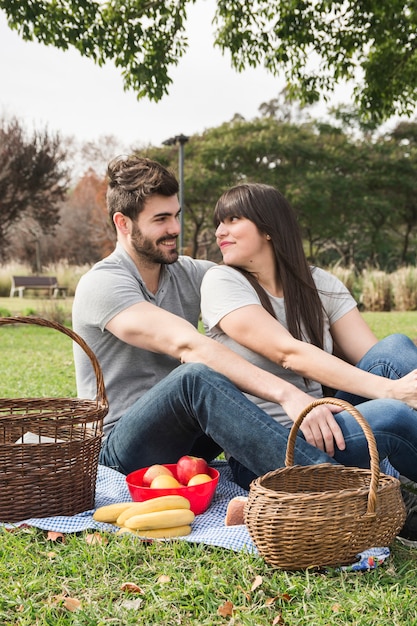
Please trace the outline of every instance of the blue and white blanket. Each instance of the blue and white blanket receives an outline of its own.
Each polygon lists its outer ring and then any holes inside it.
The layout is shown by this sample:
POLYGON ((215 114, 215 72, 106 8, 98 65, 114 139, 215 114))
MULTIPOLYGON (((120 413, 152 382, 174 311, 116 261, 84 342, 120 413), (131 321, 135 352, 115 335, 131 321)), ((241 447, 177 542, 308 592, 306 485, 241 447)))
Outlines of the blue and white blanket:
MULTIPOLYGON (((257 549, 251 539, 247 529, 244 525, 234 526, 225 526, 225 519, 228 502, 234 497, 248 495, 246 491, 233 482, 231 470, 226 462, 218 461, 211 464, 221 473, 217 489, 211 505, 205 513, 196 516, 192 526, 192 533, 180 539, 190 542, 199 543, 226 548, 236 551, 244 550, 253 554, 257 554, 257 549)), ((19 526, 32 526, 40 529, 65 533, 74 533, 89 530, 103 530, 113 532, 117 529, 114 525, 98 522, 93 519, 94 509, 72 516, 58 516, 46 518, 30 518, 14 524, 6 524, 8 528, 19 526)), ((107 467, 100 465, 98 469, 95 503, 96 508, 113 503, 130 501, 131 499, 125 480, 125 476, 107 467)), ((390 553, 389 548, 373 548, 358 555, 358 561, 347 568, 351 570, 366 570, 373 569, 386 560, 390 553)))

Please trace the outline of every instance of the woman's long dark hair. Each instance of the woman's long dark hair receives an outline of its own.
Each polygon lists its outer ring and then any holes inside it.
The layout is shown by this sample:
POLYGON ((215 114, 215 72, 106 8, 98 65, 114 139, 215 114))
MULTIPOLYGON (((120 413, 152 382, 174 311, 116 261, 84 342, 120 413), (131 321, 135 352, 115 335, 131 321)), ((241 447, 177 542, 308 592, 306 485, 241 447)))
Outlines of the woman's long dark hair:
MULTIPOLYGON (((229 216, 246 217, 255 224, 260 232, 269 235, 274 250, 277 272, 283 290, 287 323, 289 331, 296 339, 307 340, 323 350, 323 307, 304 252, 300 228, 293 210, 286 198, 274 187, 257 183, 245 183, 234 187, 222 194, 216 205, 214 213, 214 222, 216 227, 229 216), (303 326, 308 337, 303 336, 302 327, 303 326)), ((257 292, 264 308, 276 318, 268 295, 259 283, 256 275, 241 268, 236 267, 248 280, 257 292)))

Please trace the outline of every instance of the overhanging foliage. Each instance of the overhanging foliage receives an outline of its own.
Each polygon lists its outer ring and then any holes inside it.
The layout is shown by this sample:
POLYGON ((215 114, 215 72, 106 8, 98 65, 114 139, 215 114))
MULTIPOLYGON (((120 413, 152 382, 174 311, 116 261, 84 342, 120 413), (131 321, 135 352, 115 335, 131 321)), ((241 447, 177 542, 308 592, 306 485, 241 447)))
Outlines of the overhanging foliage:
MULTIPOLYGON (((286 77, 289 94, 311 104, 322 97, 329 99, 339 81, 354 81, 356 102, 363 118, 379 123, 394 114, 409 115, 415 110, 417 99, 417 8, 414 0, 343 0, 217 0, 215 18, 215 44, 223 51, 230 52, 233 67, 239 71, 249 67, 265 66, 273 75, 286 77)), ((25 40, 34 40, 63 49, 73 46, 100 65, 111 60, 121 71, 126 89, 132 89, 138 97, 158 101, 166 94, 171 83, 170 69, 177 64, 187 48, 186 24, 187 10, 197 0, 95 0, 0 0, 0 7, 6 14, 9 26, 17 30, 25 40)))

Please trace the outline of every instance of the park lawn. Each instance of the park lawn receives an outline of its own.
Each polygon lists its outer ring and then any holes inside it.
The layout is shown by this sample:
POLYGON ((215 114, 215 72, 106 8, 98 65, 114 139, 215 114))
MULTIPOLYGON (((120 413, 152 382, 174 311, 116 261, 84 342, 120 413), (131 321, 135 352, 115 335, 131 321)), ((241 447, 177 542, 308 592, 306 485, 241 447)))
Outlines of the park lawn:
MULTIPOLYGON (((178 541, 142 543, 134 537, 88 532, 65 536, 61 541, 53 541, 42 531, 31 528, 8 532, 0 528, 0 622, 6 626, 104 626, 108 624, 132 625, 197 626, 228 625, 335 626, 393 626, 417 624, 417 552, 394 541, 389 561, 372 572, 359 574, 336 571, 324 572, 315 571, 285 572, 271 568, 260 557, 219 548, 178 541)), ((0 396, 15 397, 46 395, 65 397, 75 394, 71 339, 54 330, 24 325, 0 328, 1 361, 0 396)), ((370 322, 380 337, 399 329, 417 338, 416 325, 417 313, 407 314, 372 314, 370 322)))

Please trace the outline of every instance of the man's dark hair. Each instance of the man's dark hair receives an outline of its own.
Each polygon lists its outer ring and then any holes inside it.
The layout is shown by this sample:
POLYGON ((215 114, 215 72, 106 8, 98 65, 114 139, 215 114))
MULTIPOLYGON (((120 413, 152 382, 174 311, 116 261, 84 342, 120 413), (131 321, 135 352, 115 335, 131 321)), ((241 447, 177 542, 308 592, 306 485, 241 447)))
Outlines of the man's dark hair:
POLYGON ((144 207, 146 200, 155 195, 170 197, 178 193, 179 189, 178 181, 173 173, 157 162, 145 157, 131 156, 126 157, 120 156, 112 160, 108 165, 107 174, 108 180, 107 203, 110 220, 113 224, 113 215, 117 212, 121 212, 134 222, 144 207))

